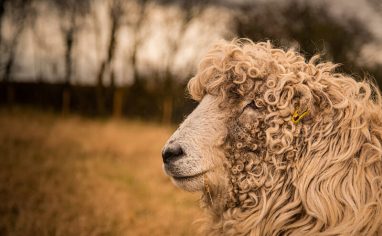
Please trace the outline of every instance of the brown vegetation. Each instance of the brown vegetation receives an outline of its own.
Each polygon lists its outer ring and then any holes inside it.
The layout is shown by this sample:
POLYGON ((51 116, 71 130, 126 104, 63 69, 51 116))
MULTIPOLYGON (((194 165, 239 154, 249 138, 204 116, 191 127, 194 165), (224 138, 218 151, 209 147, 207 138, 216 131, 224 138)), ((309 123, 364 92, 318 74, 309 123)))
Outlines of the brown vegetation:
POLYGON ((28 110, 6 110, 2 109, 0 116, 0 235, 194 235, 196 226, 191 223, 198 218, 198 197, 176 190, 162 172, 160 150, 165 140, 171 132, 170 128, 165 128, 139 122, 111 121, 93 121, 72 116, 62 118, 50 113, 40 113, 28 110))

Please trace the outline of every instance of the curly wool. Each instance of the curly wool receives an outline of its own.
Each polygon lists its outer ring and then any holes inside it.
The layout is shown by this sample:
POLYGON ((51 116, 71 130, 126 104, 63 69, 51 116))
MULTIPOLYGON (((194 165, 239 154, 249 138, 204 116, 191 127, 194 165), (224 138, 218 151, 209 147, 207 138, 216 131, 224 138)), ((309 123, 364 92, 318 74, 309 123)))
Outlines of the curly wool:
POLYGON ((382 235, 382 101, 380 93, 374 85, 366 80, 358 82, 349 76, 334 72, 337 65, 327 62, 318 64, 319 56, 315 56, 308 61, 302 56, 292 49, 286 51, 274 48, 270 43, 254 43, 249 40, 235 40, 231 42, 221 42, 211 49, 200 64, 197 75, 189 81, 188 89, 194 100, 200 100, 208 93, 220 98, 222 108, 230 108, 232 115, 227 124, 229 130, 225 146, 227 162, 226 170, 230 185, 219 194, 226 195, 220 204, 206 206, 211 213, 205 233, 209 234, 258 235, 382 235), (291 120, 291 115, 297 109, 301 111, 308 110, 309 114, 296 125, 291 120), (243 111, 241 104, 252 102, 253 111, 243 111))

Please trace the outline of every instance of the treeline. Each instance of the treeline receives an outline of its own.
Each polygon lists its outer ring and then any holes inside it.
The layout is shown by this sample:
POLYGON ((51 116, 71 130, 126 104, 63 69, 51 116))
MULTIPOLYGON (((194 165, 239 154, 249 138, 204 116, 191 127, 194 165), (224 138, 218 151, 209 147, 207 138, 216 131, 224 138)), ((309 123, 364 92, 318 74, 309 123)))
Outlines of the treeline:
POLYGON ((190 51, 202 53, 215 38, 223 38, 246 37, 256 41, 270 40, 279 47, 299 47, 308 58, 317 53, 323 53, 323 58, 343 64, 342 70, 359 78, 366 76, 373 77, 381 84, 382 74, 381 66, 377 64, 369 65, 360 62, 363 47, 374 40, 374 36, 364 24, 357 18, 340 19, 330 14, 325 4, 313 4, 308 1, 291 0, 280 5, 281 1, 216 1, 188 0, 80 0, 0 0, 0 104, 11 104, 19 103, 49 107, 64 113, 77 112, 91 115, 137 117, 165 122, 178 121, 192 108, 193 104, 186 96, 184 91, 187 80, 194 72, 200 54, 196 53, 189 57, 190 51), (28 79, 29 71, 21 66, 27 51, 31 47, 39 53, 27 63, 32 64, 35 79, 21 81, 18 77, 22 70, 28 79), (48 19, 53 19, 51 25, 57 24, 57 35, 42 34, 48 19), (85 74, 91 76, 90 83, 81 84, 79 71, 88 68, 85 74), (91 54, 94 60, 84 65, 79 58, 85 52, 91 54), (154 63, 147 59, 148 54, 154 54, 159 51, 164 52, 162 57, 158 56, 154 63), (148 50, 152 44, 152 38, 158 34, 162 35, 154 49, 148 50), (158 21, 163 21, 162 31, 157 31, 151 27, 158 21), (52 55, 50 61, 43 58, 40 54, 52 55), (62 49, 55 55, 57 44, 62 49), (85 42, 90 40, 92 34, 92 45, 85 42), (33 42, 29 45, 26 40, 33 42))
POLYGON ((190 113, 196 104, 185 94, 184 90, 180 89, 172 93, 173 98, 170 104, 165 102, 163 92, 155 89, 142 88, 138 88, 139 85, 124 87, 118 87, 108 86, 104 92, 104 97, 105 109, 101 115, 96 108, 97 104, 97 91, 95 86, 76 85, 72 85, 68 88, 63 83, 29 82, 13 82, 8 84, 0 83, 0 106, 6 106, 21 105, 37 107, 63 114, 68 114, 69 110, 64 110, 62 106, 64 97, 59 95, 66 93, 64 91, 70 91, 71 100, 68 105, 70 112, 92 117, 97 116, 112 116, 116 118, 125 117, 148 120, 158 122, 179 122, 183 120, 185 114, 190 113))

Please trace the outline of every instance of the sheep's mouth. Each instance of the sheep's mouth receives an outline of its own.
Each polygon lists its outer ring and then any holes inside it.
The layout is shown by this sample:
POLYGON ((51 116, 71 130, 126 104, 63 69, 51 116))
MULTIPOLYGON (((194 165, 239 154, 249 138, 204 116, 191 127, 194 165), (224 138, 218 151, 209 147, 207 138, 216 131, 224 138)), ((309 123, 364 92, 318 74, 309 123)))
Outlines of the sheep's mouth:
POLYGON ((190 168, 180 168, 176 166, 163 165, 164 173, 165 171, 166 175, 170 177, 173 184, 181 189, 191 192, 200 191, 202 191, 204 184, 204 176, 212 169, 201 169, 197 170, 190 168))
POLYGON ((206 171, 193 175, 189 176, 170 176, 176 181, 192 181, 198 178, 204 177, 203 176, 203 175, 208 172, 206 171))

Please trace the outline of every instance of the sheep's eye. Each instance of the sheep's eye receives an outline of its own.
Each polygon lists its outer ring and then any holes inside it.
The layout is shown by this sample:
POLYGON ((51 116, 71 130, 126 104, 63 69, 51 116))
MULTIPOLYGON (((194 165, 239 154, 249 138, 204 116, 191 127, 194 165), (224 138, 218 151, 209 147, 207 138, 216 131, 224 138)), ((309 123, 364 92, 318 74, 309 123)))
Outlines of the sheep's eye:
POLYGON ((254 101, 250 102, 250 103, 246 105, 245 109, 248 108, 253 109, 257 109, 258 108, 255 102, 256 101, 254 101))

